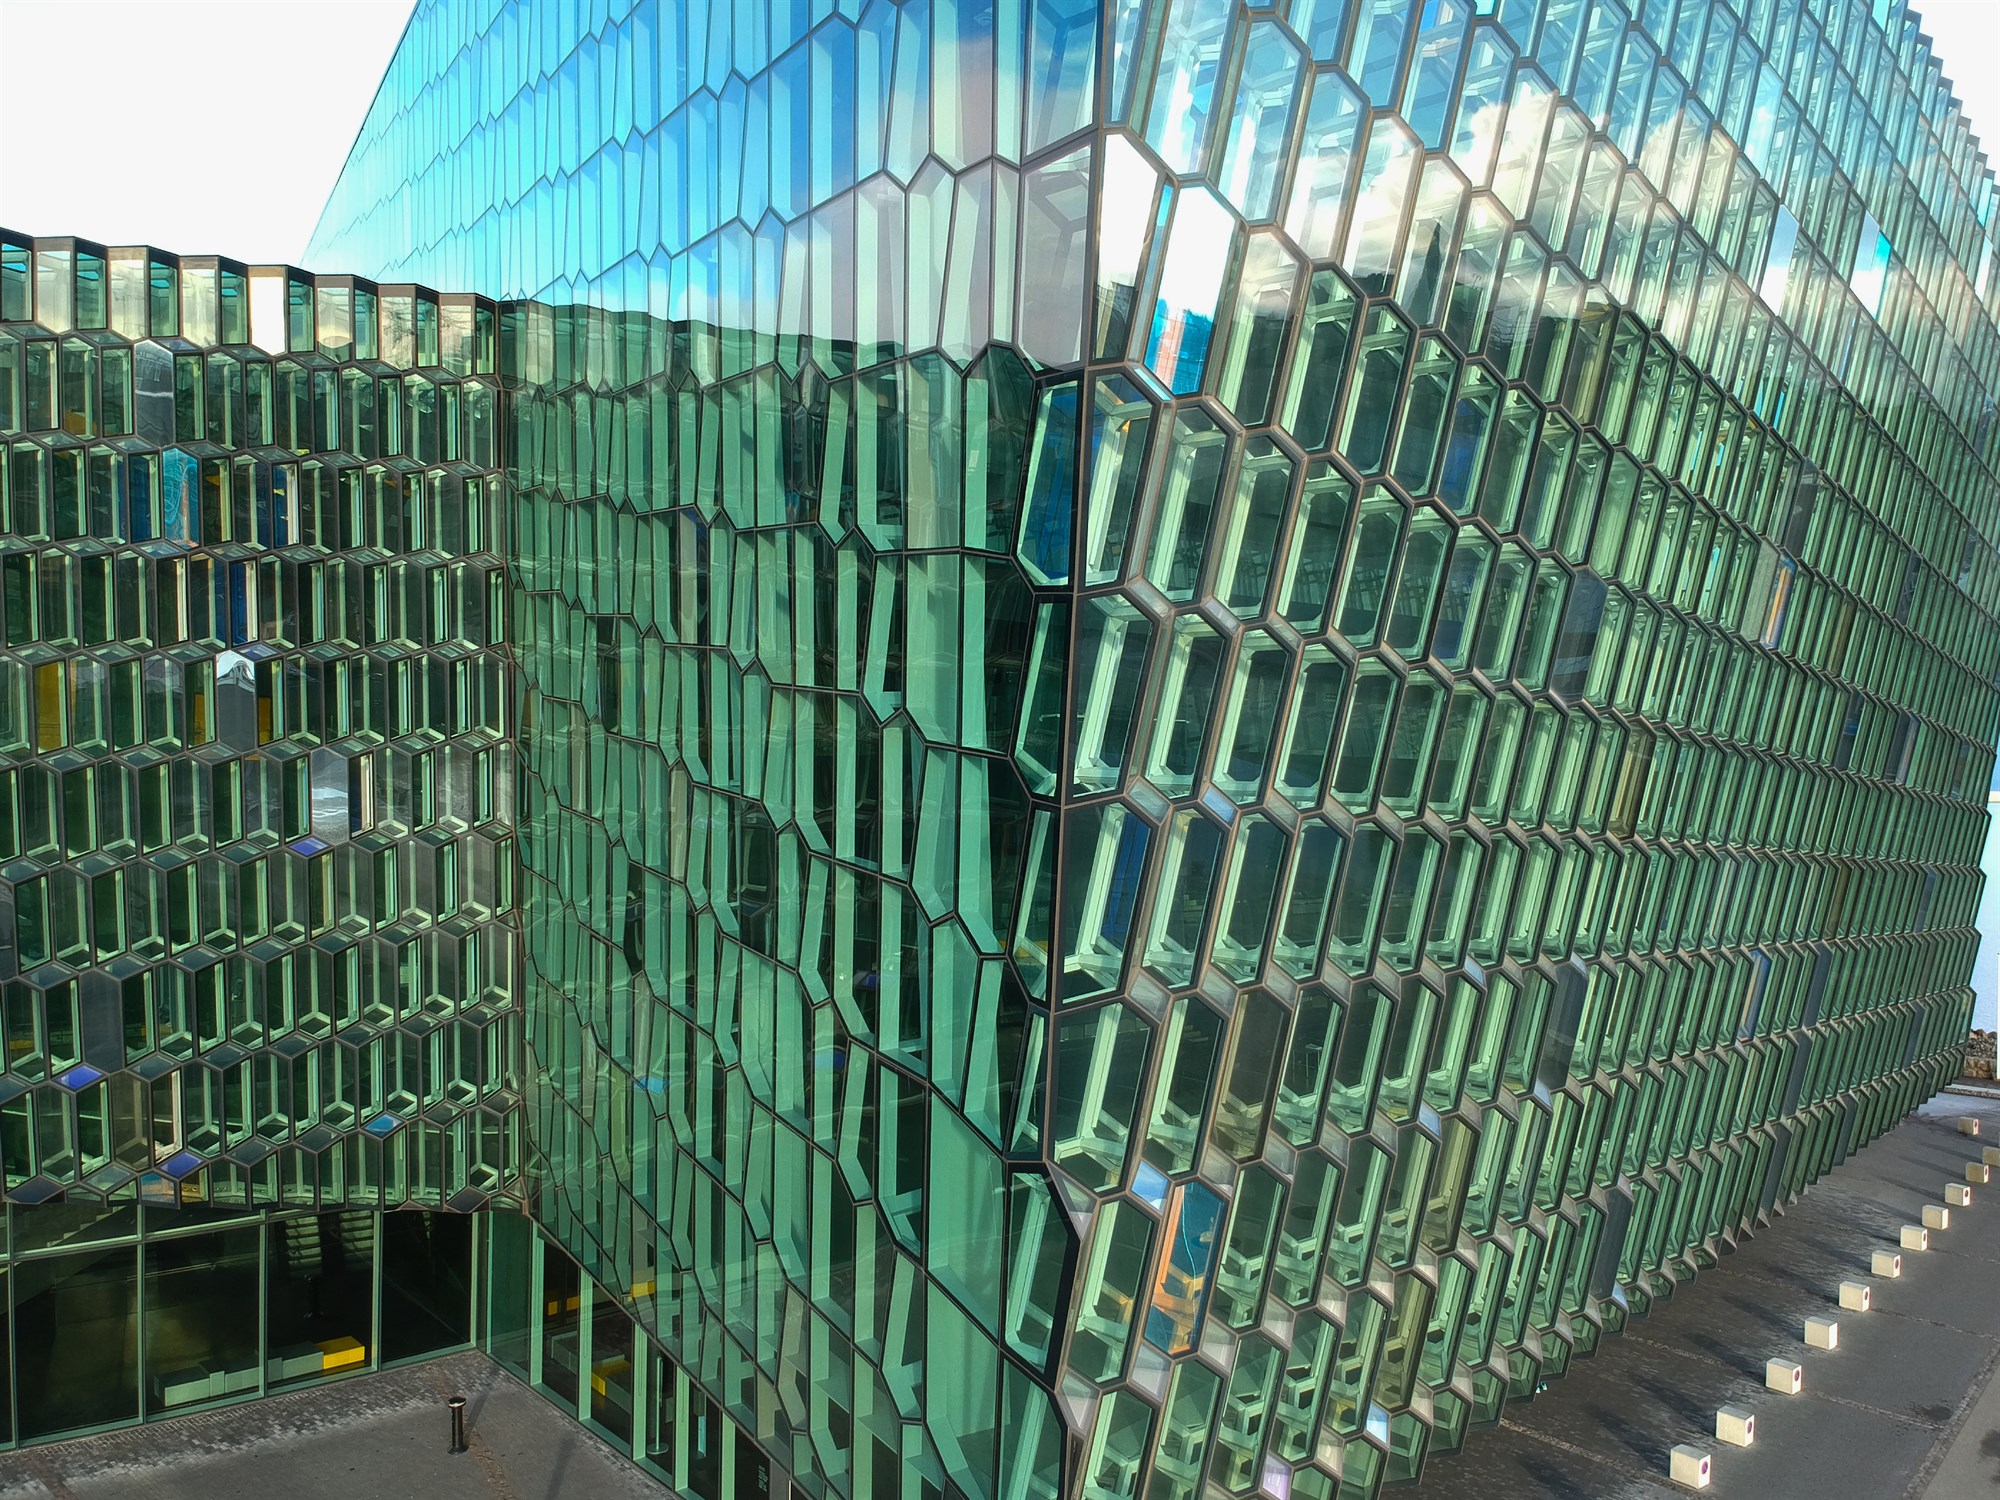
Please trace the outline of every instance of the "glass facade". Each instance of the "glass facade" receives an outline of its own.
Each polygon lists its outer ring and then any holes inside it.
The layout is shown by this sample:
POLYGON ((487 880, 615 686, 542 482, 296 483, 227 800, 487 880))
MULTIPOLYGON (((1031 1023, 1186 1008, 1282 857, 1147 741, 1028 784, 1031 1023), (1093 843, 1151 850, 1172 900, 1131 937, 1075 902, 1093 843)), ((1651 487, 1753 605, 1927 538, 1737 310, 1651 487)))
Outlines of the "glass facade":
POLYGON ((40 1441, 292 1389, 471 1344, 476 1285, 472 1216, 425 1212, 332 1211, 319 1214, 70 1203, 11 1208, 4 1231, 7 1255, 0 1276, 0 1446, 40 1441))
POLYGON ((59 239, 0 245, 0 1033, 0 1165, 9 1199, 260 1207, 471 1207, 520 1199, 513 856, 514 695, 504 639, 506 577, 497 558, 503 474, 491 303, 59 239))
MULTIPOLYGON (((0 248, 10 815, 5 1164, 14 1197, 393 1207, 528 1207, 483 1220, 487 1348, 687 1492, 970 1500, 1189 1500, 1214 1492, 1366 1500, 1591 1351, 1955 1072, 1966 1029, 2000 669, 1993 184, 1912 15, 1860 0, 1398 0, 542 4, 422 0, 310 252, 378 283, 42 241, 0 248), (192 764, 194 831, 71 849, 72 774, 192 764), (159 1099, 162 1080, 214 1129, 98 1161, 83 1100, 159 1099), (281 931, 203 916, 204 859, 266 892, 297 857, 307 916, 281 931), (162 898, 155 947, 97 949, 100 868, 162 898), (319 1032, 275 1019, 272 966, 326 979, 319 1032), (115 727, 118 672, 181 671, 142 706, 143 746, 115 727), (229 1111, 319 1047, 333 1056, 271 1116, 229 1111), (139 974, 151 1031, 86 1019, 139 974), (93 558, 146 560, 92 621, 93 558), (264 796, 219 824, 219 766, 264 796), (154 1042, 185 994, 190 1046, 154 1042), (505 300, 432 297, 411 276, 505 300)), ((326 1274, 309 1297, 266 1253, 269 1318, 287 1336, 365 1288, 326 1274)), ((116 1306, 119 1274, 82 1268, 80 1296, 116 1306)), ((212 1332, 204 1366, 240 1364, 240 1329, 212 1332)))
POLYGON ((491 1215, 482 1238, 487 1349, 497 1361, 689 1500, 747 1500, 794 1496, 765 1450, 707 1392, 636 1327, 631 1315, 631 1298, 647 1294, 641 1288, 624 1295, 597 1283, 521 1215, 491 1215))

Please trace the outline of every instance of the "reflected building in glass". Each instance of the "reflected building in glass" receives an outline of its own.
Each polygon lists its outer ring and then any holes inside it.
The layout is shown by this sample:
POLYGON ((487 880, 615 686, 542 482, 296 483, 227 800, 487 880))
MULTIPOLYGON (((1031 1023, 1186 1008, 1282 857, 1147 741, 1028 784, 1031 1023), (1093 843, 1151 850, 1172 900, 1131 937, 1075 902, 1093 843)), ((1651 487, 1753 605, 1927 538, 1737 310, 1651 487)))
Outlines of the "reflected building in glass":
POLYGON ((373 280, 8 239, 4 255, 6 854, 4 1168, 17 1226, 145 1208, 144 1255, 195 1207, 260 1222, 267 1277, 290 1223, 465 1223, 463 1332, 687 1493, 944 1500, 1190 1500, 1213 1493, 1366 1500, 1566 1370, 1954 1074, 1966 1031, 2000 663, 1993 182, 1912 15, 1848 0, 1369 0, 610 5, 421 2, 307 256, 373 280))

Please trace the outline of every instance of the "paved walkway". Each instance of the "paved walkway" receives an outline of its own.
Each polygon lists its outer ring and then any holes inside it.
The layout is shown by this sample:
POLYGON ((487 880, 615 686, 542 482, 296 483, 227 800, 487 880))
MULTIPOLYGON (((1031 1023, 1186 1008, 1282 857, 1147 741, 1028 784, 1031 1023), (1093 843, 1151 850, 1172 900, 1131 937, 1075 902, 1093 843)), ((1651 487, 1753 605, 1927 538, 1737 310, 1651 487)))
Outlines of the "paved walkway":
POLYGON ((1532 1402, 1509 1405, 1499 1430, 1473 1433, 1462 1456, 1434 1460, 1402 1500, 1658 1500, 1689 1493, 1667 1482, 1668 1452, 1675 1443, 1696 1442, 1714 1455, 1712 1494, 1721 1497, 1821 1496, 1857 1500, 2000 1500, 2000 1277, 2000 1172, 1922 1253, 1905 1252, 1901 1279, 1876 1281, 1868 1274, 1871 1251, 1896 1248, 1899 1226, 1915 1222, 1987 1143, 2000 1145, 2000 1097, 1942 1096, 1830 1174, 1778 1220, 1571 1371, 1532 1402), (1714 1411, 1723 1403, 1748 1407, 1756 1414, 1757 1442, 1743 1451, 1713 1442, 1714 1411), (1764 1361, 1773 1355, 1798 1360, 1805 1368, 1803 1396, 1781 1396, 1762 1387, 1764 1361), (1803 1318, 1817 1314, 1839 1319, 1838 1349, 1824 1352, 1802 1344, 1803 1318), (1865 1314, 1839 1310, 1836 1286, 1845 1279, 1873 1281, 1875 1307, 1865 1314), (1980 1116, 1985 1133, 1976 1141, 1956 1133, 1959 1115, 1980 1116))
POLYGON ((329 1386, 90 1438, 0 1455, 0 1500, 470 1500, 661 1500, 669 1491, 482 1355, 467 1353, 329 1386), (471 1437, 469 1453, 450 1455, 446 1395, 467 1395, 471 1437))

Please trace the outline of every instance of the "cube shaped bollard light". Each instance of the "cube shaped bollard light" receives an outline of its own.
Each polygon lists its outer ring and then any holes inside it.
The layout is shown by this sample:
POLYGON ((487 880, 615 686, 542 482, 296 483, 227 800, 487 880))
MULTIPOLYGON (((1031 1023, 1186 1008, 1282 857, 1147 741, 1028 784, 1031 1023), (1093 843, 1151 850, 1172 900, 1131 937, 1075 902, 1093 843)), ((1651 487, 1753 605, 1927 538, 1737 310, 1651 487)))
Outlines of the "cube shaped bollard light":
POLYGON ((1711 1476, 1711 1460, 1708 1453, 1690 1444, 1677 1444, 1670 1452, 1670 1477, 1675 1482, 1697 1490, 1708 1488, 1711 1476))
POLYGON ((1747 1408, 1727 1404, 1717 1410, 1715 1435, 1718 1441, 1738 1447, 1749 1447, 1755 1440, 1755 1416, 1747 1408))

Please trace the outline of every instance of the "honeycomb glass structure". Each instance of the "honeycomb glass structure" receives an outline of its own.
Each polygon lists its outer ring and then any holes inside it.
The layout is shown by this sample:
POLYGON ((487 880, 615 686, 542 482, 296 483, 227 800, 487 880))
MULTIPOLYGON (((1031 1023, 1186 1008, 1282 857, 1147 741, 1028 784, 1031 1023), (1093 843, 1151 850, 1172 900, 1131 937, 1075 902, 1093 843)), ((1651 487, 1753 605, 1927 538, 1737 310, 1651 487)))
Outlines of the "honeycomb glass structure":
POLYGON ((960 5, 420 6, 314 244, 360 268, 591 305, 521 368, 541 458, 518 449, 527 1007, 542 1223, 609 1286, 650 1285, 638 1318, 810 1493, 1369 1495, 1536 1386, 1940 1082, 1964 1032, 1981 804, 1995 736, 1992 187, 1910 16, 1884 5, 1560 0, 960 5))
POLYGON ((0 1161, 8 1197, 244 1207, 473 1207, 520 1200, 518 942, 512 926, 515 713, 499 547, 502 436, 491 303, 151 251, 0 237, 0 956, 0 1161))
MULTIPOLYGON (((248 319, 193 362, 287 366, 339 424, 247 440, 252 516, 262 471, 358 473, 288 585, 315 602, 348 578, 480 578, 482 631, 377 584, 331 652, 496 683, 476 716, 436 692, 366 742, 328 722, 304 759, 345 758, 347 848, 454 849, 492 878, 468 919, 377 916, 279 943, 426 954, 463 931, 492 961, 436 973, 438 1004, 489 1039, 475 1094, 386 1133, 491 1129, 491 1155, 444 1154, 443 1207, 523 1203, 481 1230, 486 1347, 689 1493, 940 1500, 1191 1500, 1216 1493, 1367 1500, 1565 1370, 1953 1075, 1964 1040, 2000 670, 1993 183, 1913 16, 1884 0, 1125 0, 581 3, 421 0, 307 256, 378 281, 249 270, 248 319), (470 744, 475 813, 373 831, 355 822, 402 733, 442 764, 470 744), (459 414, 463 447, 409 452, 355 426, 344 392, 396 380, 459 414), (436 466, 444 494, 491 497, 449 542, 400 502, 436 466), (425 300, 407 277, 479 294, 425 300)), ((67 349, 168 348, 179 331, 80 318, 82 247, 10 247, 14 389, 68 401, 67 349)), ((16 641, 8 622, 22 754, 45 762, 42 664, 101 647, 16 641)), ((358 972, 351 1052, 433 1035, 423 1014, 371 1021, 366 996, 413 993, 387 961, 358 972)), ((87 435, 10 417, 10 444, 87 452, 87 435)), ((19 1012, 47 1029, 58 974, 39 958, 19 1012)), ((23 1117, 69 1102, 60 1071, 22 1080, 23 1117)), ((46 840, 12 887, 83 869, 46 840)), ((10 526, 5 552, 95 553, 10 526)), ((235 531, 181 539, 191 561, 231 556, 235 531)))

